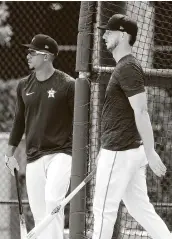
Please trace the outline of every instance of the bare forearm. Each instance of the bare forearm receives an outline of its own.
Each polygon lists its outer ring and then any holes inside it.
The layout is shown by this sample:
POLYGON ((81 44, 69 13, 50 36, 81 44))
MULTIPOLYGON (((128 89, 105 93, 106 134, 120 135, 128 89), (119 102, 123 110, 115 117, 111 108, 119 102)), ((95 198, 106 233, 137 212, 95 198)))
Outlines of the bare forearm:
POLYGON ((147 155, 151 152, 150 151, 154 150, 154 139, 153 132, 151 124, 149 115, 147 111, 146 110, 144 111, 135 113, 135 117, 136 125, 142 140, 144 145, 146 155, 147 155))
POLYGON ((8 145, 6 152, 6 156, 10 157, 13 156, 15 151, 17 147, 16 146, 8 145))

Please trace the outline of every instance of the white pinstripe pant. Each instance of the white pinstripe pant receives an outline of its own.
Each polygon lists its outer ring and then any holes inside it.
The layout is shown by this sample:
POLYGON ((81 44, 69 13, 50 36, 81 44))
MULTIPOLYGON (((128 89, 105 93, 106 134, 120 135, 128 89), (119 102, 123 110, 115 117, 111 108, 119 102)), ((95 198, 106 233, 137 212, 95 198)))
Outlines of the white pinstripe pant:
POLYGON ((145 229, 153 239, 172 239, 172 237, 167 227, 161 218, 158 216, 149 200, 147 193, 146 177, 145 172, 147 161, 143 145, 138 148, 124 151, 113 151, 101 149, 98 160, 96 180, 96 184, 93 207, 94 219, 94 226, 93 239, 111 239, 113 233, 113 229, 116 219, 120 201, 123 200, 123 201, 129 212, 145 229))
MULTIPOLYGON (((34 220, 36 225, 48 214, 52 212, 52 211, 64 198, 68 190, 69 186, 71 171, 72 157, 66 154, 62 153, 55 153, 57 154, 52 154, 44 156, 34 162, 27 164, 26 171, 26 184, 30 207, 33 214, 34 220)), ((60 210, 60 211, 55 218, 49 225, 48 227, 43 230, 38 239, 63 239, 64 221, 64 210, 60 210)))

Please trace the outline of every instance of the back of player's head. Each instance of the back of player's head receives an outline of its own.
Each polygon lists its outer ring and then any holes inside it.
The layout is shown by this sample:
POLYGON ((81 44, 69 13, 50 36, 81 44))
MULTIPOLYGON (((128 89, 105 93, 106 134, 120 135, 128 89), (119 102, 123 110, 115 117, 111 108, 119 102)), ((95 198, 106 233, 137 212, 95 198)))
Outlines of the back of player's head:
POLYGON ((97 28, 101 29, 113 31, 120 31, 128 33, 131 37, 129 42, 131 46, 135 43, 137 35, 138 29, 137 23, 132 19, 125 15, 121 14, 115 14, 107 21, 109 22, 105 25, 100 26, 97 28))

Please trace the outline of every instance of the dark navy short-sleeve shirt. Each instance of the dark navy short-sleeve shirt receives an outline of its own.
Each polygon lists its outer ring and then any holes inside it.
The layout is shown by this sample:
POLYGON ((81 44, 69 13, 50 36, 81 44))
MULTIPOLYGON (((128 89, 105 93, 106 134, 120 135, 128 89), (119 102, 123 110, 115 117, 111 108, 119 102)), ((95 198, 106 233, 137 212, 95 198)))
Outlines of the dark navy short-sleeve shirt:
POLYGON ((135 121, 134 112, 130 104, 128 97, 130 97, 145 91, 144 84, 144 74, 141 66, 138 60, 130 54, 121 59, 117 64, 112 74, 106 90, 105 100, 102 112, 101 125, 101 147, 107 149, 117 151, 121 151, 125 150, 139 147, 142 143, 140 136, 137 129, 135 121))

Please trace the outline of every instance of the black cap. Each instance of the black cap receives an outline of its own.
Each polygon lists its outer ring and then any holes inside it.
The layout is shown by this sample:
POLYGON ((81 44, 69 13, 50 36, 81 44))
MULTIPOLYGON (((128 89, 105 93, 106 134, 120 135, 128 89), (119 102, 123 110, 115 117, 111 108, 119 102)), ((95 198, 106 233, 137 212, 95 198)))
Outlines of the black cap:
POLYGON ((100 29, 115 31, 118 30, 123 32, 127 32, 129 34, 136 37, 138 29, 137 24, 136 22, 127 16, 122 14, 115 14, 109 19, 107 25, 99 26, 97 27, 100 29))
POLYGON ((30 44, 21 44, 24 46, 28 48, 30 48, 34 50, 49 52, 55 55, 59 54, 58 53, 58 45, 56 41, 54 39, 47 35, 41 34, 37 34, 39 35, 35 35, 32 40, 30 44))

